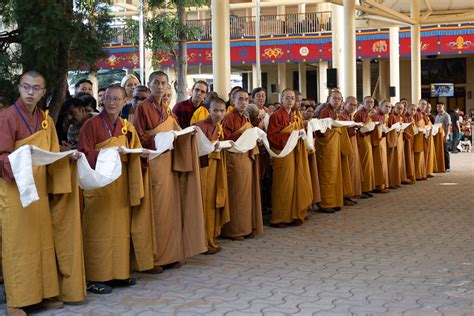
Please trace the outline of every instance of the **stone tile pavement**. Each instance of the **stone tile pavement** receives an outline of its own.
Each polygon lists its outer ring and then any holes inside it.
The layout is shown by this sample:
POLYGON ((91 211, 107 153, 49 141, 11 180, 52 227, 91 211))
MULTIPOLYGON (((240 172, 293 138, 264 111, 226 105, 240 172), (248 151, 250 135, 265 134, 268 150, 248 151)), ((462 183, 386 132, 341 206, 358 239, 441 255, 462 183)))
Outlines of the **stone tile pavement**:
POLYGON ((284 229, 266 228, 265 236, 245 241, 220 241, 224 251, 214 256, 202 255, 192 258, 181 269, 169 270, 160 275, 135 274, 139 282, 134 287, 117 289, 110 295, 89 295, 86 302, 80 305, 67 305, 60 311, 40 313, 43 315, 198 315, 462 315, 474 315, 474 154, 451 155, 452 168, 450 173, 438 175, 431 179, 365 200, 359 200, 358 205, 334 214, 311 213, 304 225, 284 229))

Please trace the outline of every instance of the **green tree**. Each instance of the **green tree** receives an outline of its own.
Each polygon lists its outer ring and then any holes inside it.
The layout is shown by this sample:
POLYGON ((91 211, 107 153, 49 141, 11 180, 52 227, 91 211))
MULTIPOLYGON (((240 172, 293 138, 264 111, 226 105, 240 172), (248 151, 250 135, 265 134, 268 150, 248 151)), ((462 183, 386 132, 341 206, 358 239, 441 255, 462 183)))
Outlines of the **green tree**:
POLYGON ((49 105, 51 116, 56 119, 67 92, 67 77, 69 69, 81 69, 94 71, 97 58, 104 55, 101 45, 109 40, 111 19, 108 13, 110 0, 82 0, 78 1, 70 0, 0 0, 0 20, 8 31, 0 32, 0 77, 8 79, 0 82, 0 94, 11 96, 11 91, 15 91, 14 82, 20 69, 26 70, 33 69, 40 71, 46 77, 48 95, 51 97, 49 105))
MULTIPOLYGON (((187 85, 186 79, 187 73, 187 41, 198 37, 200 30, 186 25, 187 15, 187 10, 192 7, 199 7, 210 4, 208 0, 150 0, 146 2, 147 6, 147 10, 152 10, 156 12, 153 17, 145 21, 145 32, 146 46, 154 52, 162 51, 172 56, 176 62, 177 68, 177 101, 185 100, 187 85), (177 45, 177 53, 175 49, 177 45)), ((129 20, 128 25, 134 35, 135 43, 138 43, 138 23, 134 20, 129 20)))

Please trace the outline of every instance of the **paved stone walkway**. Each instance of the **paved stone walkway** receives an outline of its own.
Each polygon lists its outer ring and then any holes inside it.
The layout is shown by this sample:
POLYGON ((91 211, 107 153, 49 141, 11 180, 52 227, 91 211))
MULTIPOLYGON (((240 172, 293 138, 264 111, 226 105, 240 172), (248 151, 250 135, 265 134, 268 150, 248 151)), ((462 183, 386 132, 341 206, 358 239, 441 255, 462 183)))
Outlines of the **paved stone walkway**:
POLYGON ((285 315, 293 314, 306 315, 474 315, 474 154, 452 155, 452 169, 450 173, 436 176, 432 179, 366 200, 359 200, 359 204, 336 214, 312 213, 303 226, 283 229, 266 228, 265 236, 241 242, 220 241, 224 251, 214 256, 202 255, 192 258, 181 269, 169 270, 158 276, 137 274, 138 284, 131 288, 115 289, 112 295, 89 295, 85 304, 65 307, 53 315, 285 315))

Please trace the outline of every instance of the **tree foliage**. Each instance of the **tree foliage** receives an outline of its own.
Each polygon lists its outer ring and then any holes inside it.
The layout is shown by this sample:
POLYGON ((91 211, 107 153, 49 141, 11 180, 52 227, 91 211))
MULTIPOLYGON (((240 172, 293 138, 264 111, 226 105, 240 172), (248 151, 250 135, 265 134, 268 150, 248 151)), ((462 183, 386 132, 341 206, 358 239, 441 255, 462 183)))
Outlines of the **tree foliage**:
POLYGON ((57 116, 60 106, 66 98, 67 88, 67 74, 69 69, 80 69, 94 70, 97 58, 103 56, 101 45, 109 39, 110 31, 109 0, 40 0, 36 1, 26 0, 0 0, 0 17, 4 27, 8 31, 0 32, 0 77, 8 79, 0 82, 0 94, 10 96, 15 89, 14 82, 21 70, 35 69, 41 72, 46 78, 48 94, 51 98, 50 107, 53 117, 57 116))
MULTIPOLYGON (((177 65, 177 84, 178 100, 184 99, 186 91, 187 57, 186 50, 186 41, 196 39, 199 35, 200 30, 186 25, 186 10, 192 7, 199 7, 210 4, 208 0, 151 0, 146 1, 147 9, 153 12, 152 17, 145 20, 145 43, 148 48, 154 52, 163 52, 173 57, 177 65)), ((138 44, 138 22, 135 20, 128 20, 127 23, 130 33, 134 34, 133 38, 135 43, 138 44)))

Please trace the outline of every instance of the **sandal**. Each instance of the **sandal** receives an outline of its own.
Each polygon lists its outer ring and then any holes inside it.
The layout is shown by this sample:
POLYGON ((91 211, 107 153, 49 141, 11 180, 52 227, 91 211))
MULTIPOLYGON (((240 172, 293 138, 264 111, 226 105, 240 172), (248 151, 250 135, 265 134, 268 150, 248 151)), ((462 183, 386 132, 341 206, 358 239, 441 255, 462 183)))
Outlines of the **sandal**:
POLYGON ((100 282, 87 282, 87 291, 89 291, 95 294, 108 294, 112 293, 112 287, 100 282))

